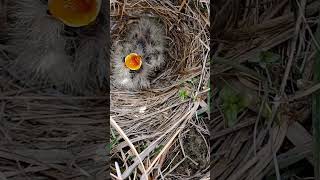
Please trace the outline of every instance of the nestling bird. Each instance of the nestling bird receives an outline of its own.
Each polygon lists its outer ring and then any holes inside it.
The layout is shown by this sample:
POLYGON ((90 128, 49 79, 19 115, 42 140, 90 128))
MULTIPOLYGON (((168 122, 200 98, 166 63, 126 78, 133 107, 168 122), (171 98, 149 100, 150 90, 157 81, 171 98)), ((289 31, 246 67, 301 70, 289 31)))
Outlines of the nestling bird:
POLYGON ((99 8, 106 5, 106 1, 98 0, 50 0, 46 1, 38 0, 10 0, 7 5, 8 9, 9 27, 7 31, 9 41, 6 43, 6 50, 12 55, 13 59, 8 65, 16 75, 20 79, 27 84, 39 83, 46 83, 64 91, 80 94, 94 94, 96 90, 105 86, 105 80, 107 76, 107 67, 106 57, 108 53, 107 29, 108 25, 106 20, 108 16, 105 8, 99 8))
POLYGON ((113 44, 113 51, 111 57, 112 72, 111 79, 114 85, 119 88, 123 88, 131 90, 135 90, 146 89, 150 87, 150 79, 156 75, 156 71, 160 69, 165 65, 165 51, 166 45, 165 34, 164 30, 158 22, 151 18, 143 17, 138 20, 138 22, 133 25, 129 25, 127 34, 123 40, 113 44))

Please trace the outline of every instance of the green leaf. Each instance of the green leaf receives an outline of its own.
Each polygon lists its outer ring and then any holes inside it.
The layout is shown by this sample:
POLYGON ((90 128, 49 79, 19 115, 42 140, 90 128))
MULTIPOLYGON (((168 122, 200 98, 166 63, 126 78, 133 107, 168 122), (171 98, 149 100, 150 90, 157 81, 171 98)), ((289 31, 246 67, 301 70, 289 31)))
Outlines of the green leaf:
POLYGON ((259 58, 261 63, 271 64, 274 63, 278 62, 280 59, 281 58, 280 55, 269 51, 264 51, 260 53, 259 58))
POLYGON ((237 121, 238 115, 238 114, 246 108, 248 107, 251 102, 251 98, 247 95, 245 93, 241 93, 236 91, 227 85, 225 85, 221 90, 219 94, 220 99, 221 97, 222 103, 222 110, 225 118, 227 122, 225 123, 229 126, 227 127, 231 127, 235 125, 237 121))
POLYGON ((246 93, 242 93, 238 96, 239 100, 238 102, 240 109, 241 107, 241 110, 244 108, 248 107, 250 105, 251 101, 251 96, 248 96, 250 95, 246 93))
POLYGON ((184 100, 189 97, 189 92, 188 91, 184 89, 180 89, 179 92, 179 96, 181 100, 184 100))
POLYGON ((113 137, 110 143, 107 144, 107 147, 109 151, 111 151, 113 147, 117 144, 118 144, 119 140, 115 137, 113 137))
POLYGON ((281 57, 280 55, 269 51, 262 51, 256 56, 253 57, 247 60, 250 62, 255 63, 259 63, 259 65, 263 67, 268 65, 266 64, 269 64, 276 63, 280 61, 281 57))
POLYGON ((226 120, 227 118, 227 123, 228 127, 231 127, 235 125, 237 121, 237 116, 239 112, 239 107, 235 104, 230 104, 232 105, 228 106, 229 107, 225 109, 224 113, 226 120))
POLYGON ((142 144, 140 148, 140 150, 141 152, 147 148, 148 146, 148 144, 144 143, 146 144, 142 144))
POLYGON ((156 148, 155 151, 155 155, 158 155, 161 151, 163 149, 164 145, 158 145, 160 146, 156 148))
POLYGON ((225 86, 224 86, 220 92, 220 97, 222 100, 223 101, 226 103, 236 103, 238 100, 237 94, 238 94, 237 92, 227 85, 225 86))

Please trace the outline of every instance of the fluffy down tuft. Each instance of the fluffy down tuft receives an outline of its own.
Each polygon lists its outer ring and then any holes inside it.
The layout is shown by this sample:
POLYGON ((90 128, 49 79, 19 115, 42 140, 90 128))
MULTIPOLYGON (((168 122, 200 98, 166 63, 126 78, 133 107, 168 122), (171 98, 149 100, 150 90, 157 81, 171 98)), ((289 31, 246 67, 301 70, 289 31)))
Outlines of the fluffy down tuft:
POLYGON ((132 90, 137 90, 146 89, 150 88, 150 79, 154 77, 157 71, 163 67, 165 63, 165 56, 164 56, 166 45, 164 29, 161 26, 161 24, 150 18, 140 18, 137 23, 128 28, 129 30, 127 34, 124 39, 113 44, 113 50, 111 59, 112 63, 112 83, 115 87, 127 89, 132 90), (142 56, 142 67, 137 71, 133 71, 124 66, 124 58, 131 53, 136 53, 142 56))

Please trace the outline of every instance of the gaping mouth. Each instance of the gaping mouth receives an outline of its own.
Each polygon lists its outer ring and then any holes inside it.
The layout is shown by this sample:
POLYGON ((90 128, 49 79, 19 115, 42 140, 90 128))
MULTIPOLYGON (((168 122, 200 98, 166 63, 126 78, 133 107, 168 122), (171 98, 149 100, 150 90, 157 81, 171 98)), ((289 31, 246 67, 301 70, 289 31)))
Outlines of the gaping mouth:
POLYGON ((49 0, 48 2, 48 6, 49 10, 52 15, 53 16, 60 20, 67 25, 73 27, 78 27, 87 25, 94 21, 99 13, 101 4, 101 0, 49 0))
POLYGON ((125 57, 125 66, 131 70, 139 70, 141 68, 142 64, 142 57, 139 55, 135 53, 131 53, 125 57))

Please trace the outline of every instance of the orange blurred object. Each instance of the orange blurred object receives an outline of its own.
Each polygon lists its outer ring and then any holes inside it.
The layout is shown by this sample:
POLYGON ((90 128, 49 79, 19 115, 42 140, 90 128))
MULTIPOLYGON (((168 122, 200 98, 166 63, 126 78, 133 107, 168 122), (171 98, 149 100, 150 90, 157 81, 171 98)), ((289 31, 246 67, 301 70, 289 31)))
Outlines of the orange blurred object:
POLYGON ((72 27, 78 27, 87 25, 94 21, 98 15, 100 10, 101 4, 101 0, 49 0, 48 3, 48 7, 51 14, 56 18, 60 20, 65 24, 72 27))
POLYGON ((142 62, 142 57, 139 55, 135 53, 130 53, 130 54, 126 56, 125 61, 125 63, 126 67, 127 67, 132 70, 139 70, 141 68, 142 62))

